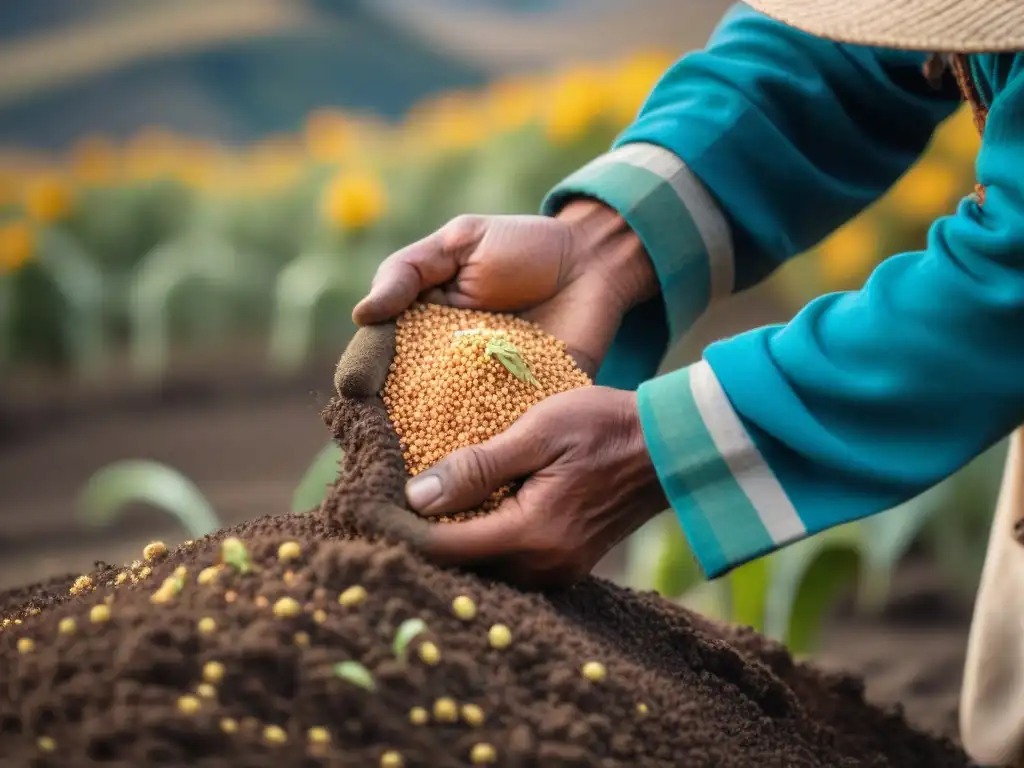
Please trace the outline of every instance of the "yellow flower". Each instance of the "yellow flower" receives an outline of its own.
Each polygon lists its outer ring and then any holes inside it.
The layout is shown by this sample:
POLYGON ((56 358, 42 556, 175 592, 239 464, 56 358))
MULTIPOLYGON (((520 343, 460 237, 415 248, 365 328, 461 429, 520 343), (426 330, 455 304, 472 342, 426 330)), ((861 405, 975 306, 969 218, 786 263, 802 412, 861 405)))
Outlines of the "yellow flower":
POLYGON ((71 151, 70 162, 71 172, 76 179, 87 184, 103 184, 112 181, 116 174, 118 166, 118 154, 115 144, 109 139, 102 136, 91 136, 82 139, 75 144, 71 151))
POLYGON ((57 221, 66 217, 72 209, 74 197, 70 185, 62 178, 55 174, 42 174, 30 180, 25 190, 24 207, 29 217, 37 221, 45 223, 57 221))
POLYGON ((609 90, 606 77, 597 69, 589 67, 578 67, 567 71, 556 78, 550 89, 548 108, 544 116, 544 124, 548 138, 555 143, 566 143, 579 137, 604 113, 609 102, 609 90))
POLYGON ((901 215, 918 222, 925 222, 952 212, 956 201, 973 190, 973 182, 969 176, 957 174, 947 163, 931 159, 918 164, 891 191, 886 202, 901 215))
POLYGON ((453 91, 417 104, 410 111, 405 125, 411 138, 434 150, 452 150, 472 147, 486 139, 489 133, 485 111, 478 95, 463 91, 453 91))
POLYGON ((346 155, 353 144, 354 130, 349 120, 341 112, 324 109, 315 111, 308 116, 305 127, 305 144, 307 152, 314 161, 322 163, 338 163, 345 159, 346 155))
POLYGON ((864 215, 853 220, 834 233, 817 248, 818 263, 825 290, 832 290, 838 287, 851 287, 851 283, 863 279, 877 263, 880 245, 878 235, 872 221, 864 215))
POLYGON ((35 249, 35 238, 33 230, 26 221, 14 221, 0 226, 0 272, 12 272, 18 269, 32 257, 35 249))
POLYGON ((610 109, 612 117, 618 123, 624 125, 632 122, 657 82, 673 63, 673 59, 670 55, 659 52, 645 52, 628 58, 613 70, 611 81, 611 98, 610 109))
POLYGON ((349 230, 357 230, 365 228, 380 219, 386 209, 386 192, 382 183, 378 177, 368 172, 340 172, 327 186, 324 192, 322 207, 323 216, 329 222, 339 228, 349 230))
POLYGON ((501 131, 512 131, 520 128, 538 118, 542 101, 540 87, 533 81, 520 77, 510 77, 494 83, 485 95, 485 109, 488 121, 494 129, 501 131))

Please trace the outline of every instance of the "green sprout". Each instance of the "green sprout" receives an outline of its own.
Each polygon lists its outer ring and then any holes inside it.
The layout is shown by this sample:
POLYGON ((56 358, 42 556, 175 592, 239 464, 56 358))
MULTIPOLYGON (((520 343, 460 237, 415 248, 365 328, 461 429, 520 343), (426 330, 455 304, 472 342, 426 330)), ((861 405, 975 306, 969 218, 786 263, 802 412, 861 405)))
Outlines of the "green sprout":
POLYGON ((418 618, 411 618, 403 622, 397 630, 393 644, 394 655, 400 660, 404 660, 408 646, 415 637, 427 630, 427 626, 423 620, 418 618))
POLYGON ((338 677, 352 684, 371 692, 375 690, 375 684, 371 673, 361 663, 354 661, 344 661, 333 665, 332 669, 334 676, 338 677))

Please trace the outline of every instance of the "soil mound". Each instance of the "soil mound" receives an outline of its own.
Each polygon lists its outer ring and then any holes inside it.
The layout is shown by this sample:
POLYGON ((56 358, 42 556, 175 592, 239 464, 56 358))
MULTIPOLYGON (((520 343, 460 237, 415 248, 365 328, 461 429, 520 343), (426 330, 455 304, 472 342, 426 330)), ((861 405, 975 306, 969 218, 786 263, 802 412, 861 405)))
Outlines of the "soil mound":
POLYGON ((88 589, 70 577, 0 595, 0 617, 12 620, 0 633, 0 764, 7 766, 418 766, 440 768, 474 765, 529 766, 744 766, 966 766, 969 762, 953 744, 913 731, 900 716, 866 705, 858 682, 795 663, 783 648, 745 629, 720 626, 649 594, 637 594, 592 577, 562 594, 527 594, 472 574, 437 569, 392 536, 395 522, 378 514, 385 504, 402 504, 402 452, 378 401, 333 401, 325 415, 346 452, 341 477, 321 509, 308 515, 261 518, 120 570, 99 563, 88 589), (225 537, 241 538, 245 550, 221 561, 225 537), (459 595, 473 600, 474 612, 452 606, 459 595), (409 632, 411 618, 424 622, 416 634, 409 632), (510 639, 493 625, 507 626, 510 639))

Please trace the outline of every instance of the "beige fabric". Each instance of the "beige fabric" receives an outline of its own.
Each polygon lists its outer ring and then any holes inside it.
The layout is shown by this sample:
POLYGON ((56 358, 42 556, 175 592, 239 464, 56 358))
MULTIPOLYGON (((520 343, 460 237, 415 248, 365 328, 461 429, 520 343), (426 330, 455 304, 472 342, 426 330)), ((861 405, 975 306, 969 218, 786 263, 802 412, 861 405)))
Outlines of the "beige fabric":
POLYGON ((970 53, 1024 50, 1024 0, 746 0, 752 7, 789 25, 818 36, 845 42, 883 47, 946 53, 970 53))
POLYGON ((992 524, 984 568, 977 595, 968 645, 960 707, 960 724, 962 743, 973 760, 986 765, 1024 766, 1024 547, 1014 539, 1014 523, 1024 515, 1024 426, 1012 433, 996 512, 992 524))

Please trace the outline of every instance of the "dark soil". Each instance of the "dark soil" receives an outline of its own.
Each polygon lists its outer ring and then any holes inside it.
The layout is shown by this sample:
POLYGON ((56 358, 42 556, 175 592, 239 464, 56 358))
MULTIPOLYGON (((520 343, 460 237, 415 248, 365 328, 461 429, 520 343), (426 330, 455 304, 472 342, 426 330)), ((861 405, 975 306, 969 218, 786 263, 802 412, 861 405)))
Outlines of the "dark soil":
POLYGON ((718 625, 648 594, 636 594, 594 577, 559 595, 529 594, 467 574, 440 570, 385 536, 375 512, 382 502, 401 503, 404 475, 399 451, 381 409, 369 403, 332 403, 325 415, 347 451, 342 476, 322 510, 307 516, 264 517, 175 550, 154 563, 152 575, 137 586, 111 584, 117 570, 98 563, 98 589, 80 598, 67 594, 74 577, 0 595, 0 615, 22 621, 0 632, 0 752, 4 766, 150 765, 243 766, 376 766, 386 749, 401 752, 406 766, 466 766, 475 743, 491 744, 499 765, 538 766, 966 766, 969 762, 952 743, 913 731, 898 714, 866 705, 859 682, 794 662, 783 648, 746 630, 718 625), (483 708, 484 724, 409 724, 409 707, 430 707, 442 695, 483 708), (196 573, 219 560, 219 541, 228 534, 244 538, 258 573, 243 574, 227 567, 213 584, 197 586, 196 573), (208 661, 220 661, 226 671, 213 699, 205 699, 194 715, 178 711, 178 698, 195 690, 208 661), (391 645, 398 624, 418 616, 429 628, 411 644, 408 663, 395 660, 391 645), (377 689, 369 692, 332 674, 335 662, 358 659, 373 673, 377 689), (181 564, 190 567, 184 588, 169 604, 153 605, 149 596, 181 564), (472 622, 456 620, 448 606, 459 593, 471 596, 480 608, 472 622), (514 642, 502 652, 489 647, 486 628, 497 621, 510 626, 514 642), (356 609, 339 606, 336 595, 355 583, 365 587, 369 598, 356 609), (287 566, 276 561, 277 546, 290 539, 302 543, 302 557, 287 566), (270 606, 287 595, 305 607, 295 618, 276 618, 270 606), (431 667, 419 661, 415 649, 426 639, 440 647, 441 663, 431 667), (595 684, 581 677, 580 666, 591 659, 607 666, 607 679, 595 684), (330 730, 329 746, 309 745, 305 732, 315 725, 330 730), (266 724, 284 728, 287 744, 269 744, 262 736, 266 724), (109 622, 90 623, 90 609, 111 598, 109 622), (201 636, 196 623, 205 616, 216 620, 217 632, 201 636), (69 616, 78 622, 74 635, 58 634, 58 622, 69 616), (224 734, 219 725, 226 716, 241 723, 237 733, 224 734), (52 737, 57 750, 43 754, 36 745, 40 736, 52 737), (32 652, 18 652, 19 638, 34 639, 32 652), (295 642, 295 632, 308 633, 308 645, 295 642))

